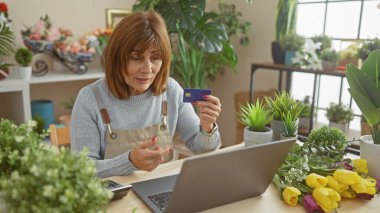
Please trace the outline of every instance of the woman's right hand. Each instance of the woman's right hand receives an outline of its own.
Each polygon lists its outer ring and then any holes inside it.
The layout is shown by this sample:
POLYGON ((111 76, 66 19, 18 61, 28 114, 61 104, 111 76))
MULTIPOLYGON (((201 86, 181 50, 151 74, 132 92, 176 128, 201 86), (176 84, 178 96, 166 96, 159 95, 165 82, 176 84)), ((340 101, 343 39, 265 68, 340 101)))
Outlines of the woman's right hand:
POLYGON ((165 149, 159 148, 161 147, 156 146, 157 138, 156 136, 149 141, 141 142, 137 147, 133 148, 129 155, 129 159, 137 169, 147 171, 151 171, 155 169, 160 164, 164 162, 164 158, 163 156, 172 152, 173 148, 171 147, 165 149), (155 147, 155 149, 153 150, 147 149, 150 147, 155 147))

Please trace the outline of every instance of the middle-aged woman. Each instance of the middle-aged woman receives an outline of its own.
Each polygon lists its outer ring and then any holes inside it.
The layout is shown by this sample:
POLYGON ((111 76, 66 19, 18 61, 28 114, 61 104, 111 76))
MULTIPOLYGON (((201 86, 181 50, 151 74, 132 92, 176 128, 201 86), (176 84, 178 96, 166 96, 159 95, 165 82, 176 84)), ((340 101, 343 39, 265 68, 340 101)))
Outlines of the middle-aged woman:
POLYGON ((73 109, 71 124, 71 149, 77 152, 87 147, 89 151, 89 158, 95 162, 98 176, 103 178, 118 175, 127 175, 137 170, 151 171, 164 162, 171 160, 173 148, 172 139, 175 131, 181 134, 187 148, 196 153, 202 153, 216 149, 220 143, 220 137, 217 127, 216 121, 221 111, 221 105, 218 98, 210 95, 204 97, 206 101, 199 101, 191 103, 199 108, 199 118, 191 104, 183 102, 183 90, 177 82, 169 76, 171 50, 170 43, 165 23, 160 15, 152 11, 131 14, 124 18, 115 28, 102 55, 102 65, 105 72, 105 77, 85 87, 80 91, 73 109))

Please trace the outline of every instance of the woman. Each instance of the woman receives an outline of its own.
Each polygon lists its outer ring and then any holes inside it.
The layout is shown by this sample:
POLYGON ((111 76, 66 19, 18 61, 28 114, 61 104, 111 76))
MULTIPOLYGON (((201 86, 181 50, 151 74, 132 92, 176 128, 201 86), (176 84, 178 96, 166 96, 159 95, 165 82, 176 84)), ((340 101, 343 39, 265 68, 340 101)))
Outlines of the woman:
POLYGON ((204 97, 205 101, 194 102, 193 105, 199 107, 199 118, 190 103, 183 103, 183 91, 179 84, 173 79, 169 78, 169 74, 171 49, 168 34, 162 17, 153 11, 130 14, 120 22, 113 31, 102 57, 102 65, 105 72, 105 78, 85 87, 80 91, 73 109, 71 124, 71 148, 75 151, 79 151, 87 147, 89 151, 89 158, 95 161, 97 170, 97 176, 102 178, 110 176, 129 174, 137 170, 152 171, 160 164, 171 159, 172 155, 172 139, 175 131, 179 132, 187 147, 195 153, 201 153, 213 150, 220 144, 220 136, 215 123, 221 110, 219 99, 211 95, 204 97))

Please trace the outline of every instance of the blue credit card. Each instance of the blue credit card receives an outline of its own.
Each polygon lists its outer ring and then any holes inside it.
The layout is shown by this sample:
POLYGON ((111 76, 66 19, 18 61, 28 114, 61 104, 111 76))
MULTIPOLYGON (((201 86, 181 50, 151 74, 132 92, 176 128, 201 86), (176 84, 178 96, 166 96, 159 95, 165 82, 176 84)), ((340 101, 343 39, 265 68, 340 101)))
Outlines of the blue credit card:
POLYGON ((184 89, 183 102, 189 102, 202 101, 206 100, 202 97, 205 95, 211 95, 211 89, 200 89, 186 88, 184 89))

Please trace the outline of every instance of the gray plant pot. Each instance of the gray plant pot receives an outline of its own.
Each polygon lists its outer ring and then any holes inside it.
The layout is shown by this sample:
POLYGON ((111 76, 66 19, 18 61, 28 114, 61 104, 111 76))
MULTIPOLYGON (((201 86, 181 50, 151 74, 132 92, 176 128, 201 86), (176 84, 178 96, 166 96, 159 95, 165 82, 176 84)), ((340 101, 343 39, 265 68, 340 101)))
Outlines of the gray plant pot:
MULTIPOLYGON (((271 123, 271 127, 273 131, 273 141, 279 140, 281 139, 280 136, 282 132, 283 122, 283 121, 276 120, 272 120, 271 123)), ((299 119, 298 119, 296 121, 299 125, 299 119)), ((297 133, 298 135, 298 131, 297 129, 297 133)))
POLYGON ((323 60, 322 62, 322 66, 324 70, 329 71, 334 71, 337 65, 337 62, 333 61, 327 61, 323 60))
POLYGON ((308 117, 300 117, 299 120, 299 128, 302 129, 310 129, 310 118, 308 117))
POLYGON ((331 128, 335 128, 339 129, 343 132, 347 132, 348 128, 348 124, 347 123, 345 124, 337 123, 333 122, 329 122, 329 127, 331 128))
POLYGON ((378 164, 380 161, 380 145, 376 144, 375 145, 371 135, 364 135, 359 138, 360 142, 360 157, 367 160, 369 175, 374 178, 379 179, 380 177, 380 167, 378 164))
POLYGON ((270 142, 272 141, 272 137, 273 133, 272 129, 268 127, 266 127, 264 128, 268 131, 264 132, 257 132, 249 130, 248 127, 245 127, 244 130, 244 142, 246 147, 270 142))

